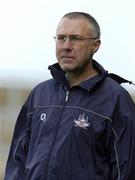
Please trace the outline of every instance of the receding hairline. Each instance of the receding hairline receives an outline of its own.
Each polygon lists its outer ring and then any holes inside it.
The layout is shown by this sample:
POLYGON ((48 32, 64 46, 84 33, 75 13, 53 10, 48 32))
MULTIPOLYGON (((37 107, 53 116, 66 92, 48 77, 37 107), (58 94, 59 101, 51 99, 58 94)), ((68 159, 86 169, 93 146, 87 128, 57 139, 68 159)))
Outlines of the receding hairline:
POLYGON ((95 34, 96 32, 96 37, 100 38, 101 32, 100 31, 100 27, 98 23, 94 17, 87 13, 83 12, 68 12, 70 13, 66 13, 62 18, 62 19, 66 18, 71 19, 82 19, 87 20, 90 24, 91 25, 93 26, 94 30, 95 34))

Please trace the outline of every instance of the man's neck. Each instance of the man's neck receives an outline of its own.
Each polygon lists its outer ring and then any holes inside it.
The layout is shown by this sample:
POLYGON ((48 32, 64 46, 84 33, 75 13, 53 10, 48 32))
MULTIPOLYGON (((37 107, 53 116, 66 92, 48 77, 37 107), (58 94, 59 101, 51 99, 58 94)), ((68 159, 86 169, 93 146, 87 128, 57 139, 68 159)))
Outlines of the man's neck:
POLYGON ((78 85, 82 82, 87 80, 97 75, 99 73, 92 67, 94 66, 88 66, 84 71, 80 72, 67 72, 67 73, 66 75, 69 82, 71 88, 72 87, 78 85))

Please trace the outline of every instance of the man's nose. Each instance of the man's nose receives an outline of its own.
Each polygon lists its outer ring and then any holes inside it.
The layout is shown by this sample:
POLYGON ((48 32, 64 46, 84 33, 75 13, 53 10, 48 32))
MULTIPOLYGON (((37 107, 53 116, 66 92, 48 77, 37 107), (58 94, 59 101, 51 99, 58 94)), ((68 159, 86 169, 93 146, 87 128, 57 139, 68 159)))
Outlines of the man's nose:
POLYGON ((66 49, 72 49, 72 43, 70 39, 68 38, 66 38, 63 44, 63 48, 66 49))

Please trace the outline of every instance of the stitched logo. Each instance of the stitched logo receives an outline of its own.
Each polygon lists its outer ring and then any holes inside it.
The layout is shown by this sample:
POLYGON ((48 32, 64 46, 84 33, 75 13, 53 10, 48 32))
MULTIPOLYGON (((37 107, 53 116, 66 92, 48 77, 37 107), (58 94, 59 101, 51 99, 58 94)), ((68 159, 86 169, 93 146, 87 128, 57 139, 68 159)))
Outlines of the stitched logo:
POLYGON ((81 114, 83 115, 79 115, 78 119, 75 119, 74 121, 74 125, 82 128, 86 129, 90 126, 90 122, 88 122, 88 116, 85 115, 85 113, 81 114))
POLYGON ((44 113, 43 112, 40 116, 40 120, 45 122, 47 119, 46 118, 46 114, 44 113))

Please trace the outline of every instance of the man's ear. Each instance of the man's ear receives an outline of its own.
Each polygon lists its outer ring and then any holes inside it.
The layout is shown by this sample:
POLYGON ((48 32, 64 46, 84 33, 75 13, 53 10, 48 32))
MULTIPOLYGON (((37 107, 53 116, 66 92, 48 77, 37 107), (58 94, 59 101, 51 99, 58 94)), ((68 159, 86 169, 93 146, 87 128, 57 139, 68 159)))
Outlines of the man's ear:
POLYGON ((98 50, 101 44, 101 40, 99 39, 95 40, 95 42, 93 44, 93 53, 96 53, 98 50))

